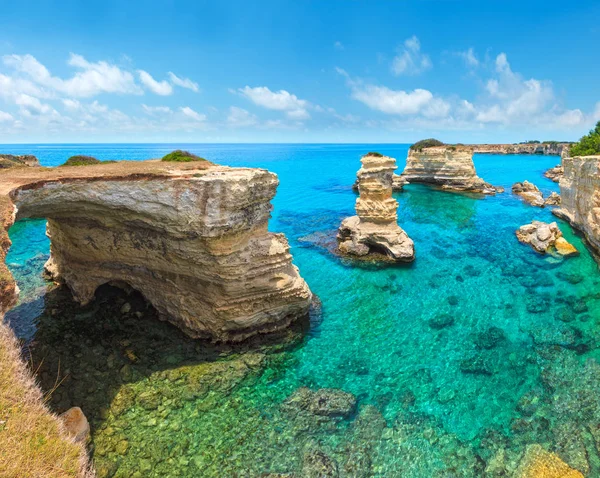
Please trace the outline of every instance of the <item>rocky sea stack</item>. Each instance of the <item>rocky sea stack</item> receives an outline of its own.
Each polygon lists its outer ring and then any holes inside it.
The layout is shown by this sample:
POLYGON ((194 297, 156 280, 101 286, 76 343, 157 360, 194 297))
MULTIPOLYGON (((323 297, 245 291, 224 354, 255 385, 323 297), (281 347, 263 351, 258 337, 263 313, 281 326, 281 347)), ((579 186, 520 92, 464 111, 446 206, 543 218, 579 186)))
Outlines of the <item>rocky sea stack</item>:
POLYGON ((531 224, 521 226, 516 232, 517 237, 520 242, 530 245, 535 251, 543 254, 549 252, 556 252, 560 255, 565 256, 571 256, 579 254, 577 249, 567 241, 565 240, 561 231, 556 222, 549 223, 545 223, 533 220, 531 224))
POLYGON ((473 160, 473 151, 472 147, 447 145, 427 147, 417 147, 418 143, 409 148, 406 166, 401 176, 410 183, 420 183, 429 184, 450 190, 487 194, 494 194, 505 191, 500 187, 493 186, 477 176, 473 160))
POLYGON ((541 207, 550 206, 556 206, 560 204, 561 200, 560 195, 554 192, 551 193, 548 197, 544 198, 543 194, 536 185, 526 180, 525 181, 516 183, 512 186, 512 192, 521 197, 524 201, 533 206, 541 207))
POLYGON ((339 228, 337 237, 339 251, 344 255, 367 258, 381 259, 396 262, 409 262, 414 260, 414 243, 402 229, 397 225, 397 211, 398 203, 392 196, 393 173, 396 168, 396 159, 373 153, 369 153, 361 158, 362 166, 358 173, 359 191, 359 197, 356 202, 356 209, 357 215, 345 219, 339 228))
MULTIPOLYGON (((10 243, 5 232, 16 218, 39 217, 48 219, 47 233, 51 238, 51 257, 46 267, 52 278, 69 286, 75 299, 83 305, 93 300, 97 287, 108 284, 136 289, 154 306, 162 318, 171 322, 191 336, 221 341, 239 341, 256 334, 280 330, 308 314, 311 292, 293 264, 286 236, 268 232, 271 204, 279 182, 276 175, 264 169, 221 167, 207 161, 177 162, 145 161, 47 169, 17 168, 0 177, 0 203, 4 226, 2 241, 3 256, 10 243)), ((3 263, 3 290, 9 297, 16 289, 3 263)))

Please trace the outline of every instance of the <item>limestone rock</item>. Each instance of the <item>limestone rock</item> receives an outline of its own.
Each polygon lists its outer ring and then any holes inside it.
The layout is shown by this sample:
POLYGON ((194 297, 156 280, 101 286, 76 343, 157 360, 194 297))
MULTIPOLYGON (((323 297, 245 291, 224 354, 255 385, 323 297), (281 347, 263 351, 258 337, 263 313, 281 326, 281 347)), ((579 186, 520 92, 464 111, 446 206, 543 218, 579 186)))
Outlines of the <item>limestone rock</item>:
POLYGON ((533 206, 544 207, 544 200, 543 195, 537 186, 530 182, 526 180, 527 181, 519 182, 515 183, 512 187, 512 192, 518 195, 528 203, 533 206))
POLYGON ((395 159, 384 156, 366 155, 361 160, 362 166, 358 173, 359 183, 359 197, 356 202, 356 209, 357 215, 345 219, 337 232, 338 250, 345 255, 364 257, 375 257, 398 262, 409 262, 414 260, 414 243, 402 229, 397 225, 397 201, 392 198, 392 176, 396 166, 395 159))
POLYGON ((0 154, 0 169, 27 166, 31 167, 40 166, 38 159, 32 155, 20 155, 0 154))
POLYGON ((66 431, 75 441, 84 443, 88 441, 90 437, 90 427, 87 419, 80 407, 73 407, 68 410, 59 416, 64 426, 66 431))
POLYGON ((422 183, 436 185, 448 190, 462 191, 486 194, 492 194, 505 191, 500 187, 494 187, 477 176, 473 161, 473 149, 469 147, 443 146, 424 148, 420 150, 410 149, 408 154, 407 161, 402 177, 410 183, 422 183))
POLYGON ((9 201, 0 205, 11 211, 16 207, 18 217, 44 217, 48 219, 48 234, 51 239, 51 261, 47 268, 56 280, 67 284, 78 302, 85 304, 92 300, 97 287, 107 283, 136 289, 156 308, 161 317, 178 326, 190 336, 225 341, 239 341, 256 334, 281 330, 297 319, 307 315, 311 299, 310 290, 293 265, 286 236, 268 232, 268 222, 278 182, 277 175, 262 169, 221 167, 207 163, 166 163, 149 161, 145 162, 122 162, 100 166, 45 168, 15 168, 0 176, 0 199, 9 197, 9 201))
POLYGON ((514 475, 515 478, 585 478, 582 473, 572 468, 559 458, 556 454, 546 451, 538 444, 528 445, 525 452, 514 475))
POLYGON ((564 167, 560 164, 547 170, 543 175, 554 182, 558 183, 560 180, 564 175, 564 167))
MULTIPOLYGON (((401 192, 406 184, 408 184, 408 181, 400 175, 393 174, 392 181, 392 192, 401 192)), ((357 192, 359 188, 359 181, 358 177, 353 184, 352 189, 357 192)))
POLYGON ((588 156, 584 157, 566 157, 561 160, 564 167, 564 176, 560 181, 561 207, 552 211, 555 215, 569 221, 571 225, 582 231, 589 243, 596 252, 600 252, 600 156, 588 156))
POLYGON ((555 192, 551 192, 551 193, 544 201, 544 206, 556 206, 560 205, 561 200, 560 195, 555 192))
POLYGON ((482 154, 517 154, 522 155, 526 154, 545 155, 562 155, 569 150, 570 143, 565 143, 550 142, 546 143, 534 143, 512 144, 479 144, 467 145, 473 148, 475 153, 482 154))
POLYGON ((532 221, 532 223, 520 227, 516 232, 518 240, 523 243, 528 244, 536 251, 543 254, 554 250, 560 254, 565 256, 577 254, 576 248, 569 243, 562 237, 562 233, 555 221, 549 224, 538 221, 532 221))

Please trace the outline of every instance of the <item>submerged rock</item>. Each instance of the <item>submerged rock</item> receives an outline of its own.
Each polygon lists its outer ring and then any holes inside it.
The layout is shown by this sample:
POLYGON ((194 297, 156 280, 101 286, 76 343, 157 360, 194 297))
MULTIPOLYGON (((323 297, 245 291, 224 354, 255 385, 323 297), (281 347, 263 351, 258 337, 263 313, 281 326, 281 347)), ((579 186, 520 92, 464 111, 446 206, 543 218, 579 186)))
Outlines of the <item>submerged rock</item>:
POLYGON ((330 417, 348 417, 353 414, 356 408, 357 400, 353 394, 337 389, 326 388, 313 391, 306 387, 301 387, 292 394, 283 404, 283 408, 289 411, 306 411, 314 415, 330 417))
POLYGON ((502 187, 493 186, 477 176, 473 160, 473 148, 462 146, 437 146, 418 149, 409 149, 406 166, 401 176, 411 183, 420 183, 431 184, 449 190, 488 194, 494 194, 505 191, 502 187))
POLYGON ((303 457, 302 476, 306 478, 333 478, 339 476, 337 462, 320 449, 309 447, 309 449, 305 451, 303 457))
POLYGON ((529 244, 535 251, 543 254, 549 252, 555 251, 561 255, 568 256, 578 254, 576 248, 569 243, 562 237, 562 233, 555 221, 549 224, 533 220, 531 224, 523 225, 516 231, 516 235, 519 241, 525 244, 529 244))
POLYGON ((372 258, 396 262, 409 262, 414 260, 414 243, 402 229, 397 225, 397 201, 392 198, 392 175, 396 167, 395 159, 380 155, 368 154, 361 159, 362 166, 358 173, 360 195, 356 202, 356 209, 357 215, 344 219, 338 231, 337 238, 339 252, 344 255, 366 258, 372 258))
POLYGON ((490 349, 494 348, 498 345, 506 340, 506 336, 503 330, 497 327, 493 326, 486 330, 475 335, 475 340, 474 340, 476 347, 483 349, 490 349))
POLYGON ((539 445, 540 444, 528 445, 524 454, 514 475, 515 478, 585 478, 582 473, 572 468, 564 462, 555 454, 547 451, 539 445))
POLYGON ((428 320, 428 323, 431 328, 438 330, 454 325, 454 318, 451 314, 443 313, 435 316, 428 320))

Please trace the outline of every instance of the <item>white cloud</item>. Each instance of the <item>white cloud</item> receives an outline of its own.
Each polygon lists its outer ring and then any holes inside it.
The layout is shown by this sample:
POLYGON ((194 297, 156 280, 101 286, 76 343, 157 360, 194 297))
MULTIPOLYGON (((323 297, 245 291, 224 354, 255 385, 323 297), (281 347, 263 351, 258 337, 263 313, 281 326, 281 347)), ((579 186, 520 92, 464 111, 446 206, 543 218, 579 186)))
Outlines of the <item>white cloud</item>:
POLYGON ((421 53, 421 47, 419 39, 414 35, 406 40, 405 41, 403 47, 399 48, 398 55, 394 57, 391 67, 392 73, 398 76, 401 75, 417 75, 431 68, 432 67, 432 63, 428 55, 421 53))
POLYGON ((281 90, 276 92, 271 91, 268 87, 256 87, 252 88, 248 86, 236 90, 242 95, 249 99, 257 105, 271 110, 284 111, 290 119, 301 120, 311 118, 307 110, 309 106, 308 101, 300 99, 295 95, 285 90, 281 90))
POLYGON ((334 43, 334 47, 335 49, 340 51, 345 49, 344 45, 339 41, 337 41, 334 43))
POLYGON ((144 112, 150 115, 159 114, 168 114, 172 113, 172 111, 170 107, 164 106, 158 106, 154 107, 146 105, 147 104, 142 104, 142 109, 143 107, 144 112))
POLYGON ((229 108, 229 113, 227 118, 227 122, 230 126, 235 127, 246 127, 256 125, 258 122, 258 118, 253 114, 242 108, 233 106, 229 108))
POLYGON ((0 122, 6 122, 14 120, 13 116, 10 114, 6 112, 0 110, 0 122))
POLYGON ((196 93, 199 92, 199 88, 198 84, 187 78, 181 78, 177 76, 174 73, 170 72, 168 73, 171 83, 174 85, 189 89, 196 93))
POLYGON ((479 61, 476 56, 473 47, 470 47, 469 49, 465 51, 457 52, 458 56, 460 56, 468 67, 470 67, 475 68, 479 66, 479 61))
POLYGON ((25 94, 21 94, 16 97, 15 103, 22 108, 20 109, 27 114, 43 114, 51 112, 52 108, 47 104, 42 103, 39 99, 25 94))
POLYGON ((201 122, 206 120, 206 115, 198 113, 189 107, 185 106, 187 107, 181 107, 180 110, 184 115, 196 121, 201 122))
POLYGON ((151 91, 158 95, 165 96, 172 95, 173 91, 171 84, 164 80, 159 82, 154 79, 149 73, 143 70, 138 70, 138 74, 141 82, 151 91))
POLYGON ((142 94, 141 89, 136 84, 132 74, 104 61, 100 61, 95 63, 89 62, 81 55, 71 54, 68 63, 71 66, 80 70, 72 77, 68 79, 63 79, 51 75, 47 68, 31 55, 7 55, 3 57, 4 64, 12 68, 17 72, 30 78, 34 83, 48 89, 73 97, 88 97, 103 93, 142 94))

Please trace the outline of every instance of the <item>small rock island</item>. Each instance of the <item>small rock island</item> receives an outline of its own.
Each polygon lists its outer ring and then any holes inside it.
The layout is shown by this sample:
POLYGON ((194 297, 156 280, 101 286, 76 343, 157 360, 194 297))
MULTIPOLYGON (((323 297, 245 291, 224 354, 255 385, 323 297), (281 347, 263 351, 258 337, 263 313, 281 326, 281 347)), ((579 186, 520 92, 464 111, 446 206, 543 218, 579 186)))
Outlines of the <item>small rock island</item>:
POLYGON ((344 220, 339 228, 337 236, 339 252, 343 255, 366 258, 379 259, 395 262, 409 262, 414 260, 415 255, 413 242, 397 223, 397 211, 398 203, 392 196, 393 173, 397 167, 395 159, 376 153, 369 153, 361 158, 362 166, 358 173, 359 197, 356 202, 356 216, 349 217, 344 220))
POLYGON ((423 183, 440 187, 445 190, 468 192, 483 194, 494 194, 505 191, 500 187, 493 186, 477 176, 473 160, 473 148, 465 146, 446 145, 430 146, 421 146, 417 143, 409 149, 406 166, 401 176, 410 183, 423 183))

